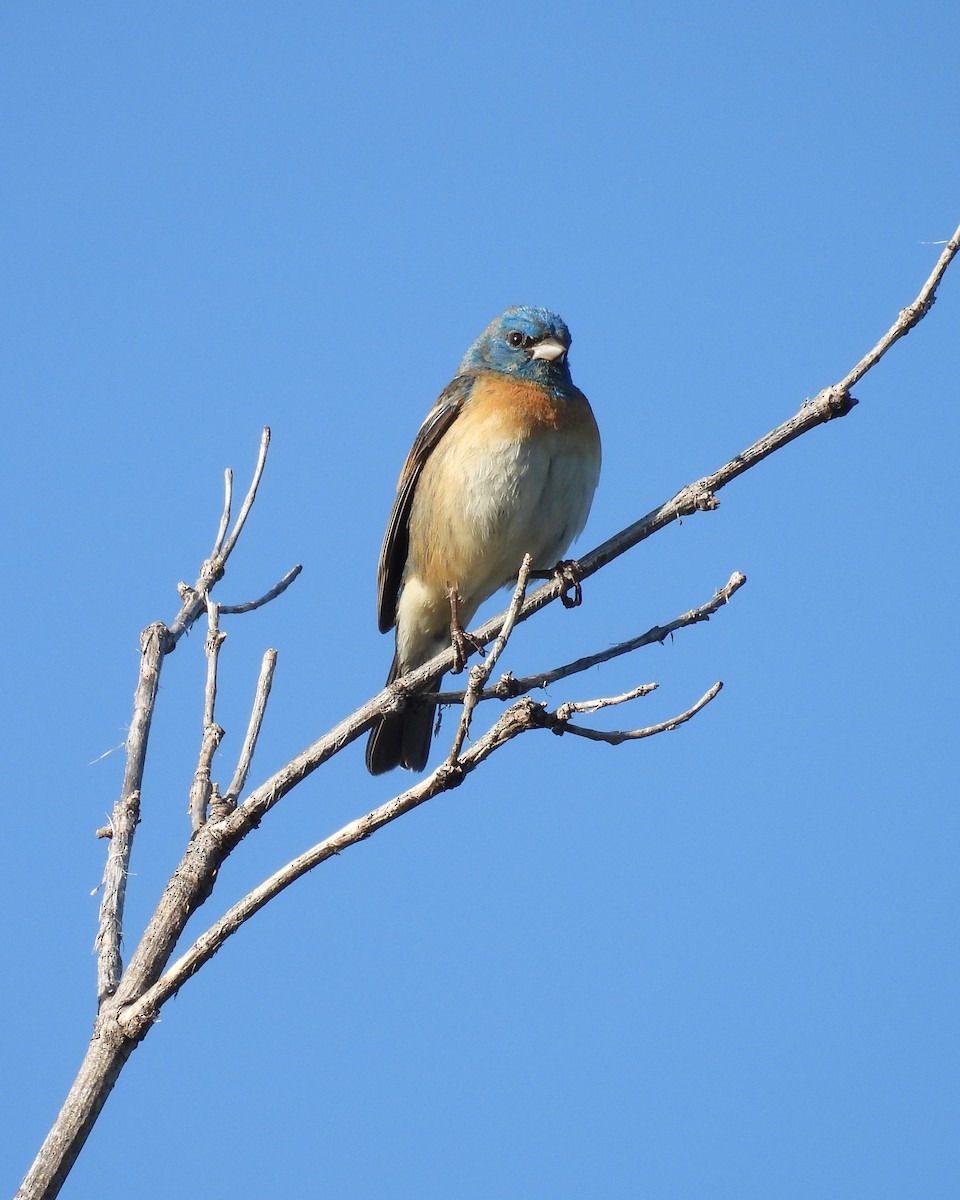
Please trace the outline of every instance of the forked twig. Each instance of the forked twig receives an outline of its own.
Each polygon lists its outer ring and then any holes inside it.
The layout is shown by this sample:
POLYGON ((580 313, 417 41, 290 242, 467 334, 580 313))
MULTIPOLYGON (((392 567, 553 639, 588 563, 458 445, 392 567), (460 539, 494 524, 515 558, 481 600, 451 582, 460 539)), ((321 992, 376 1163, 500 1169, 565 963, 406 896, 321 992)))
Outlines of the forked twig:
POLYGON ((639 740, 674 730, 687 722, 713 700, 723 687, 722 681, 718 681, 692 706, 684 712, 666 721, 643 728, 625 731, 604 731, 571 724, 566 716, 562 716, 560 712, 591 711, 591 706, 603 707, 608 705, 621 703, 644 693, 643 689, 650 690, 649 685, 607 700, 563 705, 552 714, 546 714, 552 721, 553 731, 559 734, 568 733, 597 742, 602 742, 616 746, 628 741, 639 740))
MULTIPOLYGON (((742 573, 734 572, 724 586, 718 590, 710 600, 663 625, 653 626, 642 634, 590 655, 585 656, 556 668, 518 678, 507 672, 496 683, 480 692, 478 701, 490 699, 510 700, 534 688, 545 688, 556 681, 577 674, 648 645, 660 644, 675 632, 692 625, 707 621, 732 599, 735 594, 748 581, 742 573)), ((429 699, 442 704, 462 703, 464 692, 442 692, 429 695, 429 699)))
MULTIPOLYGON (((210 590, 220 578, 255 498, 270 441, 270 430, 263 428, 258 458, 252 482, 232 533, 220 550, 203 563, 195 586, 180 585, 181 609, 169 627, 157 621, 142 632, 139 678, 134 698, 134 713, 127 739, 124 778, 109 822, 109 848, 104 870, 96 947, 97 955, 97 992, 100 1005, 117 990, 122 972, 121 944, 126 883, 135 832, 140 819, 141 787, 151 724, 163 661, 205 610, 210 590)), ((225 474, 225 500, 214 548, 221 546, 224 527, 228 524, 232 493, 232 472, 225 474)), ((97 836, 105 836, 106 828, 97 831, 97 836)))
POLYGON ((472 715, 482 690, 508 641, 524 599, 532 567, 532 557, 527 553, 522 561, 516 585, 499 633, 485 660, 471 667, 468 686, 463 697, 461 713, 456 734, 447 761, 451 765, 456 762, 469 731, 472 715))
POLYGON ((234 526, 224 545, 220 556, 225 560, 229 557, 243 529, 250 511, 256 498, 257 492, 264 470, 271 437, 270 428, 265 426, 262 431, 258 457, 252 480, 234 526))

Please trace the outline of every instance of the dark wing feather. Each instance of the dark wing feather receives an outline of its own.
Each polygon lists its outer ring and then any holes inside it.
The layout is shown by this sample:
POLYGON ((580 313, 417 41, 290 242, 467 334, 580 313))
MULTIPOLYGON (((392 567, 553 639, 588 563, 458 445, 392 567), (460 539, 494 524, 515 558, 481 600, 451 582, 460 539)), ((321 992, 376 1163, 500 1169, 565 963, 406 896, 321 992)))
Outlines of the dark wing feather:
POLYGON ((408 554, 408 521, 417 483, 428 458, 459 413, 470 392, 473 381, 473 375, 458 375, 446 386, 419 429, 400 476, 396 497, 388 523, 378 566, 378 623, 381 632, 387 632, 395 623, 396 606, 408 554))

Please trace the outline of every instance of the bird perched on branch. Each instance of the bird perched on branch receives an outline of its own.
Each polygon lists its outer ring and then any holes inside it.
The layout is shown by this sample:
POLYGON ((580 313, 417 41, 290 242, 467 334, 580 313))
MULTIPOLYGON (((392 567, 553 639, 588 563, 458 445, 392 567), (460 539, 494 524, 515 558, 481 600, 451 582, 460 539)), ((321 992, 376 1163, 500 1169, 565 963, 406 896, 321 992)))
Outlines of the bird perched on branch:
MULTIPOLYGON (((512 307, 491 323, 469 348, 454 379, 444 389, 419 430, 402 471, 378 564, 378 614, 381 633, 396 625, 396 650, 387 683, 428 661, 452 642, 460 671, 471 643, 464 630, 482 602, 516 577, 524 555, 531 554, 535 572, 552 570, 585 524, 599 477, 601 454, 598 429, 588 401, 572 382, 567 357, 572 337, 560 316, 539 307, 512 307)), ((425 769, 436 707, 412 699, 403 711, 382 717, 369 736, 365 760, 370 773, 379 774, 401 765, 416 772, 425 769)), ((425 690, 437 690, 438 678, 425 690)))

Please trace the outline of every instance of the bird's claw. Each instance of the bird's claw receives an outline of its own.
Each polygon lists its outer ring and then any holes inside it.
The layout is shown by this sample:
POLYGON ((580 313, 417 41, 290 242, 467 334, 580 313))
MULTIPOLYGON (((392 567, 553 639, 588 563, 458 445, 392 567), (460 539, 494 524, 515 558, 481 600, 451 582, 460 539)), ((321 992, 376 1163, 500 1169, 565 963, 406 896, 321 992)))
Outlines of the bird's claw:
POLYGON ((560 584, 560 600, 564 607, 569 609, 579 606, 582 602, 582 588, 579 577, 580 565, 576 560, 563 560, 557 564, 554 570, 554 576, 560 584))
POLYGON ((460 599, 457 588, 452 588, 449 593, 450 611, 450 625, 451 645, 454 652, 454 663, 450 673, 458 674, 462 672, 471 651, 477 651, 481 657, 486 654, 481 641, 463 629, 459 613, 460 599))
POLYGON ((481 657, 485 657, 485 649, 482 642, 471 634, 465 631, 458 625, 451 624, 451 645, 454 652, 454 663, 450 672, 457 675, 463 671, 470 653, 476 651, 481 657))

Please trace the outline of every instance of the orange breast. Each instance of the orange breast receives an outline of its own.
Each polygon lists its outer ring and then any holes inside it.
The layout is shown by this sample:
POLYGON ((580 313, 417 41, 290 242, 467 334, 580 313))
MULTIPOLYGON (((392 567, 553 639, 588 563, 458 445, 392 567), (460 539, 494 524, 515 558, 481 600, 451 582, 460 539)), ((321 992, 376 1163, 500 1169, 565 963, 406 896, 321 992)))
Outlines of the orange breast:
POLYGON ((575 436, 579 433, 599 440, 593 415, 585 399, 578 397, 568 400, 558 399, 534 384, 504 376, 490 374, 478 376, 458 421, 471 423, 475 421, 497 426, 502 435, 522 441, 546 429, 568 432, 575 436))

